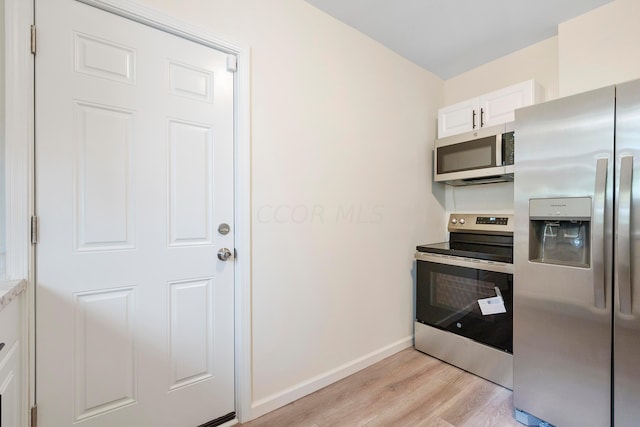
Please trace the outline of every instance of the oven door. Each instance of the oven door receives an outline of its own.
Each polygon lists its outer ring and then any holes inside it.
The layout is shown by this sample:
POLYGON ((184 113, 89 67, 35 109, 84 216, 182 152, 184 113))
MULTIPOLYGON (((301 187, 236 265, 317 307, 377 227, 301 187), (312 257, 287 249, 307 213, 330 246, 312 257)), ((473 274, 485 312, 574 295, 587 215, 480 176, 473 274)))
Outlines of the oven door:
POLYGON ((513 264, 484 262, 461 258, 421 253, 417 253, 416 307, 416 320, 421 323, 460 335, 512 354, 512 341, 513 319, 512 313, 513 283, 513 264), (502 297, 503 306, 499 304, 500 300, 498 296, 502 297))

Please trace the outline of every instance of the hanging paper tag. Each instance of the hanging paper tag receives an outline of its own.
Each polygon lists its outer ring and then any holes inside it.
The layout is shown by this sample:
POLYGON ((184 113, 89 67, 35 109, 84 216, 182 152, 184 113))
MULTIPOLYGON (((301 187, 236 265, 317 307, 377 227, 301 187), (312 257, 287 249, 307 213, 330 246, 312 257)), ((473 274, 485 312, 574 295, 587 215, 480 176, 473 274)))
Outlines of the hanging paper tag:
POLYGON ((495 287, 496 292, 497 296, 488 298, 481 299, 477 300, 481 311, 483 315, 489 315, 502 313, 506 313, 506 308, 500 291, 498 287, 495 287))

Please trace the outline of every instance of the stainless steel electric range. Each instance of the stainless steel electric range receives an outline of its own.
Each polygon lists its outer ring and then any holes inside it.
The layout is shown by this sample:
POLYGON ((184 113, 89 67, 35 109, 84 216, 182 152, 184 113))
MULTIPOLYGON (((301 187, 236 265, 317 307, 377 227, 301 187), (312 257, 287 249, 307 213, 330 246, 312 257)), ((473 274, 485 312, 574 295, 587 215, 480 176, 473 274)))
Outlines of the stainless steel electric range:
POLYGON ((511 389, 513 382, 512 335, 513 315, 512 311, 513 291, 513 216, 505 214, 451 214, 448 222, 449 242, 417 246, 415 257, 417 261, 416 294, 415 349, 425 353, 511 389))

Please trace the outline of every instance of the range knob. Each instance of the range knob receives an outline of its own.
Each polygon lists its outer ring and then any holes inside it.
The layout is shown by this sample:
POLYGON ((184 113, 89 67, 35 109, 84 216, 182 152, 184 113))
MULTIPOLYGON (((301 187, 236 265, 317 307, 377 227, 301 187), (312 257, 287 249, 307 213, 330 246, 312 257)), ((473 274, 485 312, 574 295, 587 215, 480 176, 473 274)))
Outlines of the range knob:
POLYGON ((459 221, 459 223, 462 225, 466 223, 464 222, 466 222, 464 218, 461 218, 459 221))
POLYGON ((458 220, 456 218, 452 218, 451 221, 452 224, 457 224, 458 220))

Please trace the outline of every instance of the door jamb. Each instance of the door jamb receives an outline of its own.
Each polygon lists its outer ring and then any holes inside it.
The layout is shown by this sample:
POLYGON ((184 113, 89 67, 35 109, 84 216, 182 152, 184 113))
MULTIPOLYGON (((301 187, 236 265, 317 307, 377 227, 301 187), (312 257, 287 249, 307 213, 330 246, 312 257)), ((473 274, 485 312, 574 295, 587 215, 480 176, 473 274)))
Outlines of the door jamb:
POLYGON ((237 69, 234 80, 234 189, 235 241, 237 257, 234 264, 234 294, 234 325, 235 335, 234 352, 236 389, 235 390, 236 416, 240 423, 251 419, 252 376, 251 361, 251 320, 250 303, 251 281, 251 213, 250 110, 250 47, 244 44, 229 40, 144 6, 132 0, 75 0, 77 1, 205 46, 237 56, 237 69))
POLYGON ((6 268, 4 280, 26 280, 27 286, 21 301, 21 335, 20 378, 21 394, 20 417, 23 425, 30 421, 29 410, 35 398, 33 373, 35 365, 33 324, 35 319, 33 309, 35 305, 33 271, 34 249, 31 243, 30 228, 31 218, 34 212, 34 119, 34 59, 30 48, 31 40, 30 27, 33 23, 34 11, 34 0, 5 0, 4 6, 5 40, 5 67, 4 71, 5 97, 5 179, 6 268))

